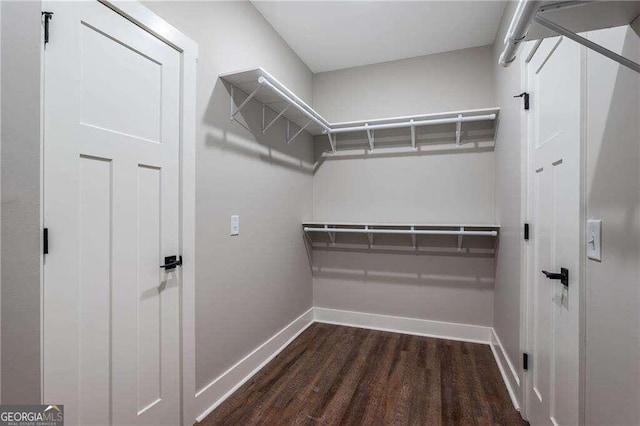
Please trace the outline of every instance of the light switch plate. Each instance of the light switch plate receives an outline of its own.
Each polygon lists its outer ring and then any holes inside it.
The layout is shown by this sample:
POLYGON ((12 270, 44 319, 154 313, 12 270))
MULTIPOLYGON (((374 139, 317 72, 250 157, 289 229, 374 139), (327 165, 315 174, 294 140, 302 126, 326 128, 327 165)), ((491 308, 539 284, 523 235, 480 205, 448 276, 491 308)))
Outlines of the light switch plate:
POLYGON ((239 216, 237 215, 232 215, 231 218, 230 234, 231 236, 235 236, 239 235, 239 216))
POLYGON ((588 258, 593 260, 600 261, 602 260, 601 247, 601 236, 602 222, 601 220, 589 219, 587 222, 587 233, 586 237, 587 251, 588 258))

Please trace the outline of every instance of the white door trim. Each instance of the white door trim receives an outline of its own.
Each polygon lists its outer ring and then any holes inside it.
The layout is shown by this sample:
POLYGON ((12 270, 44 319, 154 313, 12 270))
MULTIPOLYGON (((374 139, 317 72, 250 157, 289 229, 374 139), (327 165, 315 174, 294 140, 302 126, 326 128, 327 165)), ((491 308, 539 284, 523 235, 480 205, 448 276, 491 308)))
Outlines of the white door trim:
MULTIPOLYGON (((194 409, 195 395, 195 294, 195 148, 196 126, 196 73, 198 54, 197 44, 137 1, 119 1, 99 0, 100 2, 176 49, 180 54, 181 61, 180 144, 180 252, 184 259, 181 271, 181 366, 181 418, 184 425, 194 425, 196 414, 194 409)), ((41 325, 41 360, 44 359, 43 330, 41 325)), ((43 288, 41 283, 41 300, 43 296, 43 288)), ((40 97, 43 108, 44 97, 40 97)), ((41 318, 44 312, 41 304, 41 318)), ((41 176, 43 171, 41 161, 41 176)), ((41 266, 44 260, 42 256, 41 266)))

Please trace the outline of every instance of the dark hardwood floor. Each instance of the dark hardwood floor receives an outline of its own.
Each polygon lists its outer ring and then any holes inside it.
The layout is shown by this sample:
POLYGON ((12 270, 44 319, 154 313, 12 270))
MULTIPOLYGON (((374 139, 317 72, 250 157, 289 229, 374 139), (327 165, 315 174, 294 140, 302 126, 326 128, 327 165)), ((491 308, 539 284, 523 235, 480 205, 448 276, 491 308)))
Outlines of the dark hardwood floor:
POLYGON ((489 346, 477 344, 315 323, 304 332, 273 360, 198 425, 316 425, 385 425, 490 424, 511 425, 526 424, 512 405, 489 346))

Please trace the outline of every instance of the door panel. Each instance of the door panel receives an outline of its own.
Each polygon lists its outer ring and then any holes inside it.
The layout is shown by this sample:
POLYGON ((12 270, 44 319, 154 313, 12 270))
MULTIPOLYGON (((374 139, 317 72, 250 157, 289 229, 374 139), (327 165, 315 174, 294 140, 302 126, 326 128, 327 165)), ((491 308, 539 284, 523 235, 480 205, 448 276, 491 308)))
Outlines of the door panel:
POLYGON ((49 3, 44 6, 56 15, 51 40, 45 51, 45 132, 44 205, 45 225, 50 229, 50 251, 44 260, 44 402, 64 404, 67 424, 179 424, 180 367, 179 360, 179 274, 161 269, 165 256, 178 255, 179 92, 180 53, 99 2, 49 3))
POLYGON ((569 425, 578 423, 579 321, 579 308, 581 223, 580 188, 582 82, 581 69, 582 48, 566 38, 545 39, 527 67, 529 90, 532 98, 529 119, 532 236, 531 240, 532 266, 527 312, 527 347, 532 359, 525 392, 527 403, 527 417, 532 424, 550 424, 569 425), (565 286, 558 280, 548 278, 542 271, 559 273, 562 267, 569 269, 569 287, 565 286))
POLYGON ((551 341, 549 333, 551 329, 551 307, 549 303, 551 291, 551 287, 546 282, 546 278, 538 272, 545 265, 549 264, 549 252, 550 240, 548 216, 544 214, 544 210, 547 206, 543 204, 549 195, 544 192, 549 188, 549 172, 543 166, 535 170, 534 179, 534 201, 533 205, 534 213, 531 232, 535 232, 536 238, 534 252, 533 301, 534 305, 531 314, 533 336, 531 365, 532 387, 539 404, 547 405, 547 395, 543 396, 550 387, 549 378, 549 361, 551 341))
POLYGON ((98 424, 105 419, 109 419, 110 393, 109 385, 110 375, 109 363, 111 346, 109 337, 111 318, 111 310, 110 295, 112 290, 111 281, 112 264, 111 259, 111 213, 112 209, 111 190, 112 173, 110 161, 93 157, 80 156, 78 160, 79 164, 79 238, 79 281, 84 285, 78 286, 79 328, 79 409, 79 421, 84 424, 98 424))
POLYGON ((131 45, 123 44, 123 40, 115 39, 86 23, 81 23, 80 37, 82 45, 81 64, 81 123, 88 125, 92 125, 102 129, 121 133, 156 142, 160 141, 162 64, 138 51, 131 45))
POLYGON ((162 279, 160 270, 157 266, 157 261, 161 256, 161 179, 161 170, 154 167, 138 166, 138 301, 138 333, 137 337, 138 349, 138 413, 143 412, 161 399, 162 370, 161 365, 162 353, 161 349, 162 335, 161 325, 162 299, 162 293, 158 284, 162 279))

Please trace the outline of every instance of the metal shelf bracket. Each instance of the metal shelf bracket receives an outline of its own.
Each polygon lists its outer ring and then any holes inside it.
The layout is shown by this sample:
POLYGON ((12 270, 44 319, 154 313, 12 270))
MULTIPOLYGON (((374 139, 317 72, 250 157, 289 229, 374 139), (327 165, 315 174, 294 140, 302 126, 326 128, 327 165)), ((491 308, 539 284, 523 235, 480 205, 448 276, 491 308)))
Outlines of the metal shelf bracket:
POLYGON ((417 236, 415 233, 415 227, 413 224, 411 227, 412 234, 411 232, 412 244, 414 250, 417 250, 417 236))
POLYGON ((458 236, 458 249, 457 247, 458 252, 462 251, 463 235, 464 231, 464 227, 460 227, 460 233, 458 236))
POLYGON ((415 151, 416 147, 416 135, 414 123, 414 119, 410 119, 411 138, 412 147, 415 151))
POLYGON ((369 124, 367 123, 365 123, 365 127, 369 144, 371 152, 372 151, 374 150, 374 130, 369 129, 369 124))
POLYGON ((327 133, 328 139, 329 137, 329 142, 331 147, 332 153, 336 154, 336 135, 331 133, 327 133))
POLYGON ((298 135, 304 131, 306 127, 310 125, 312 122, 312 120, 309 120, 306 124, 299 129, 293 136, 287 139, 287 142, 288 144, 295 139, 298 135))
MULTIPOLYGON (((328 235, 332 245, 335 245, 335 232, 332 232, 328 231, 328 235)), ((325 229, 328 230, 330 230, 329 229, 328 225, 325 225, 325 229)))
POLYGON ((288 104, 280 113, 278 113, 276 117, 265 126, 263 124, 263 134, 288 110, 289 106, 288 104))
POLYGON ((231 86, 231 115, 230 119, 231 121, 235 120, 236 115, 246 106, 251 99, 255 96, 262 86, 262 84, 258 84, 256 87, 248 96, 238 107, 234 109, 234 85, 231 86))

